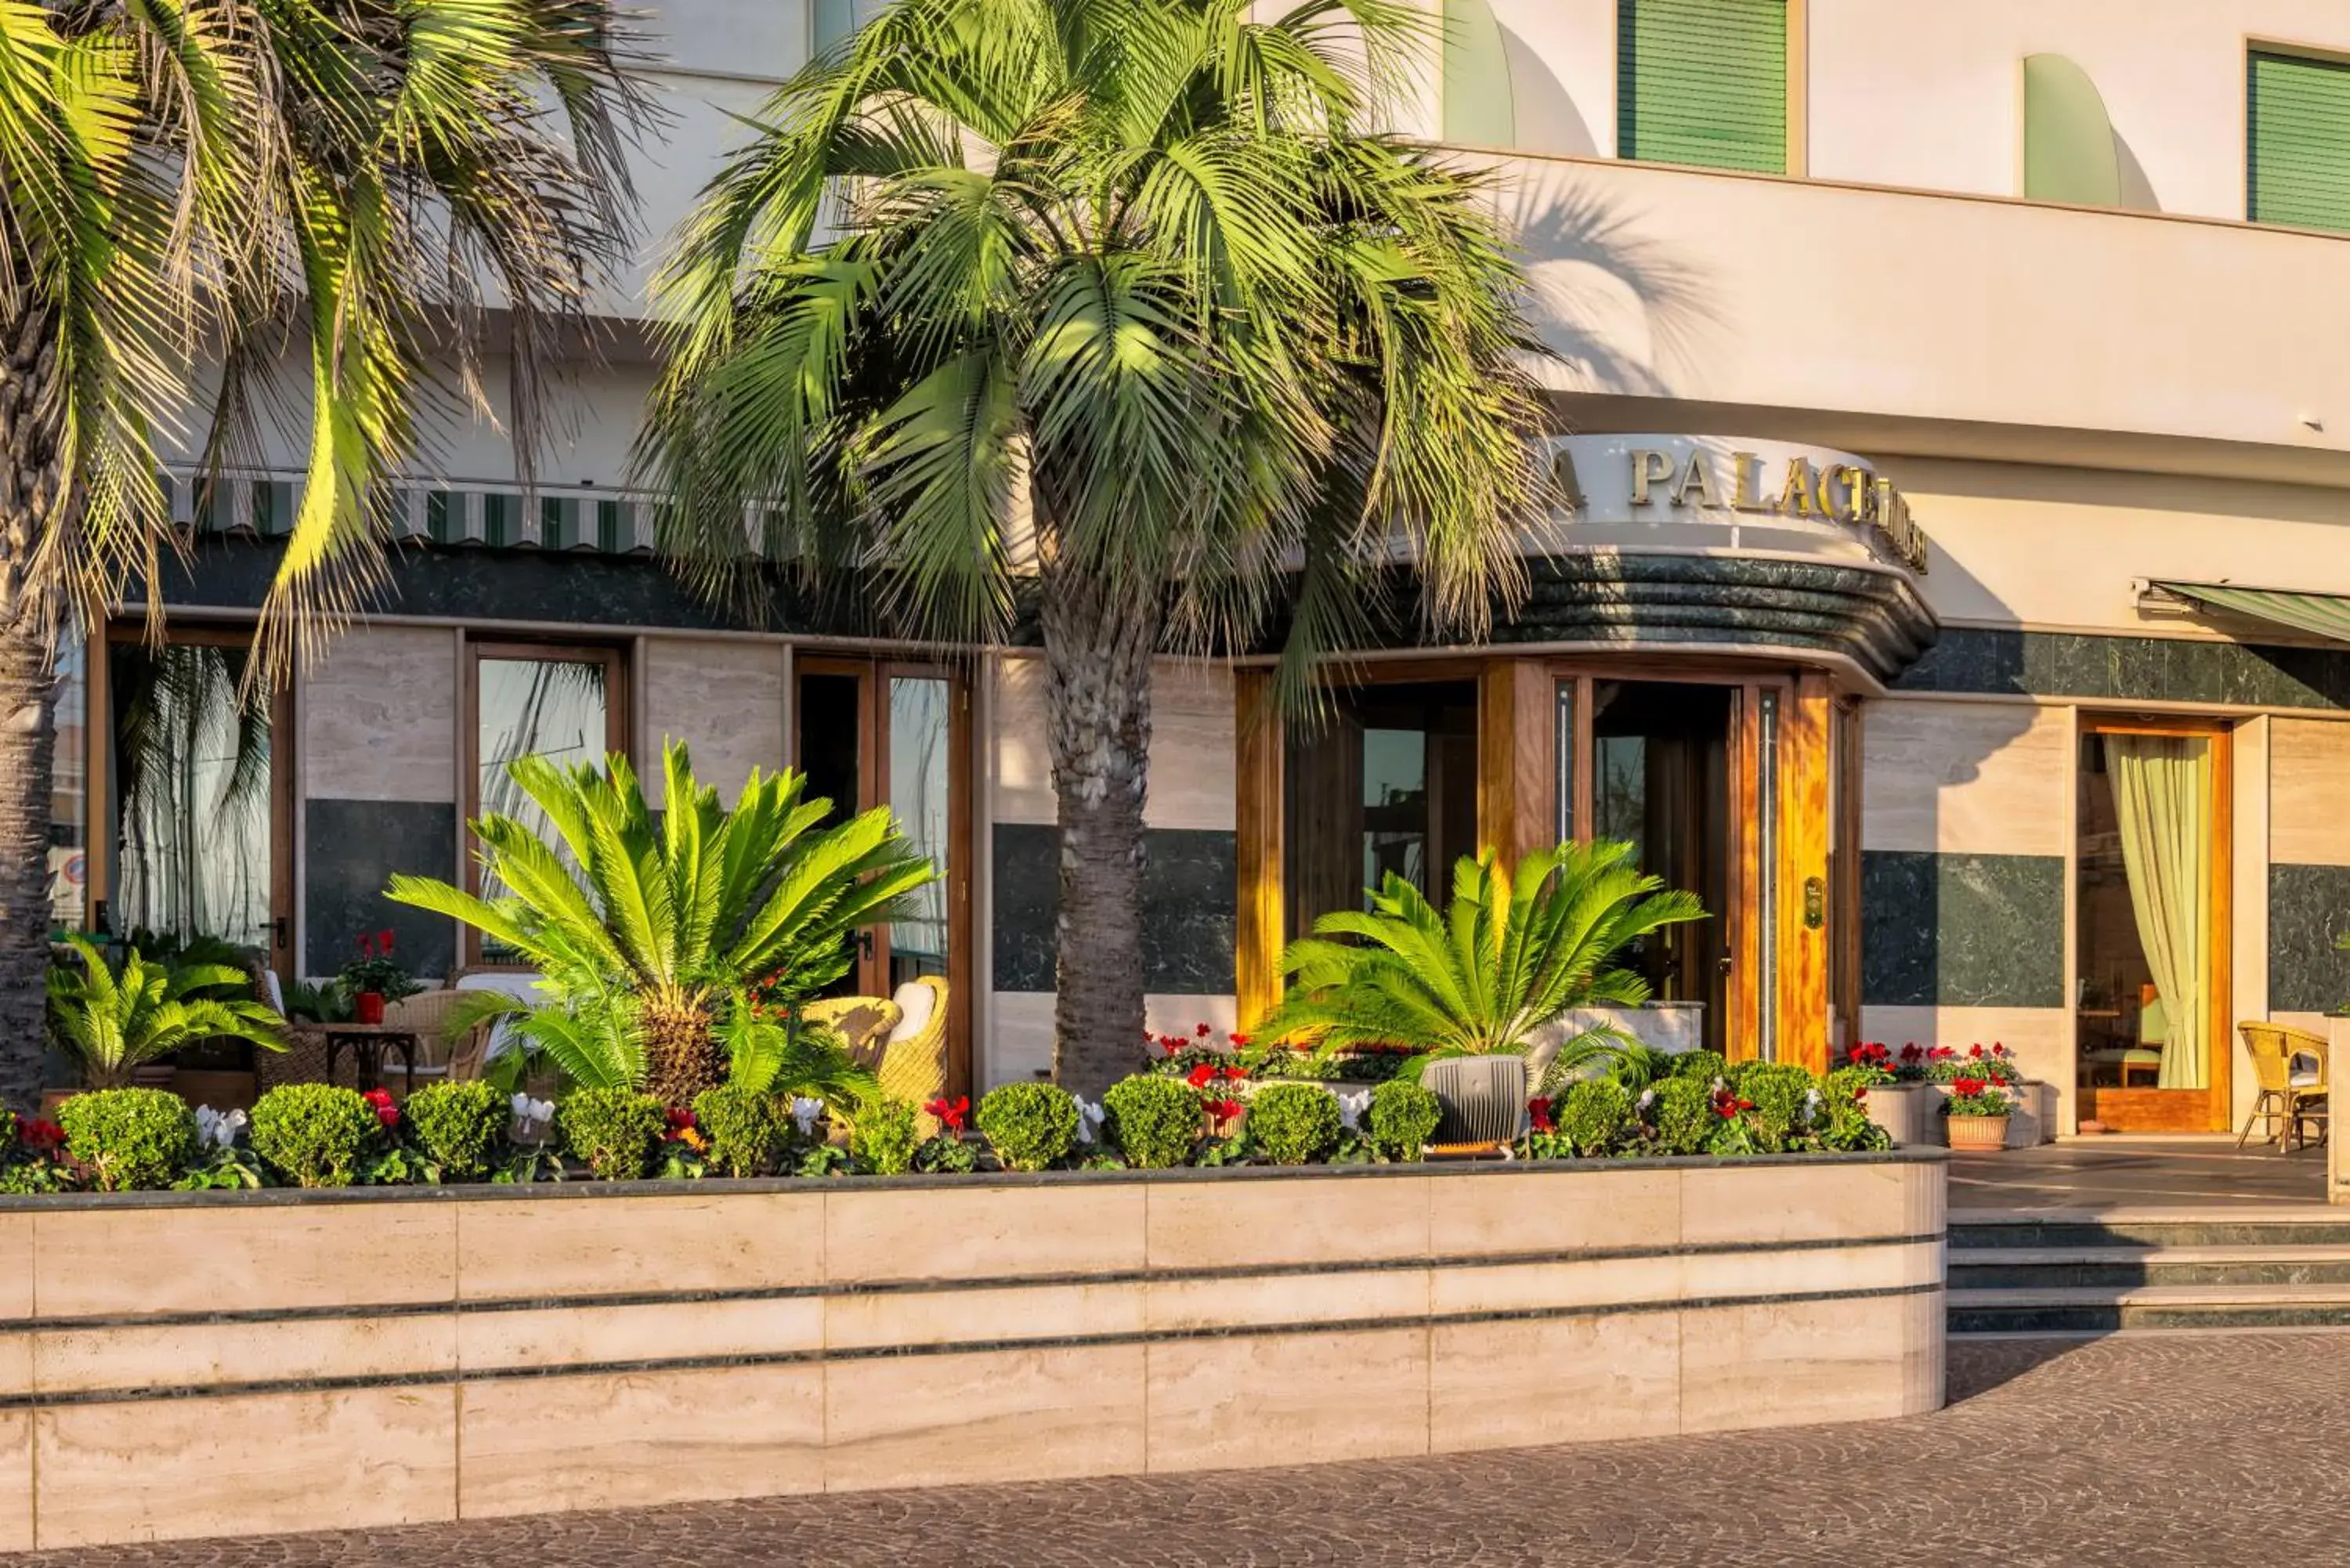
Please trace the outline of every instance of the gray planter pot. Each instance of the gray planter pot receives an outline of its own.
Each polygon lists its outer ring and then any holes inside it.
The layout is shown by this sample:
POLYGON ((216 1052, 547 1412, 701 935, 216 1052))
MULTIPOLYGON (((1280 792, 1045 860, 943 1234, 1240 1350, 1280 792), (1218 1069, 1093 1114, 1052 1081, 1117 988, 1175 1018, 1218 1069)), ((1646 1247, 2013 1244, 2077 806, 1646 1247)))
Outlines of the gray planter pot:
POLYGON ((1420 1080, 1438 1098, 1444 1113, 1434 1141, 1440 1145, 1492 1144, 1514 1140, 1524 1130, 1528 1090, 1525 1060, 1516 1055, 1457 1057, 1431 1063, 1420 1080))
POLYGON ((1931 1147, 1943 1143, 1944 1132, 1939 1113, 1942 1096, 1935 1085, 1920 1083, 1892 1083, 1869 1087, 1865 1103, 1872 1121, 1886 1130, 1896 1147, 1931 1147))

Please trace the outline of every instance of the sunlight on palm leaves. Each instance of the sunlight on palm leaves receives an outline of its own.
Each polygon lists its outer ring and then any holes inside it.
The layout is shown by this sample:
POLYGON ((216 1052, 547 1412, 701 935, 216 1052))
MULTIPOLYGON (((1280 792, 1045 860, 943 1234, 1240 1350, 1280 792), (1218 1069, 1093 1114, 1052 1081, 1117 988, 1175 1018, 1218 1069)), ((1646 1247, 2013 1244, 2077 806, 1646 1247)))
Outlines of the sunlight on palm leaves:
MULTIPOLYGON (((1327 914, 1315 922, 1315 936, 1291 943, 1282 960, 1293 990, 1258 1027, 1263 1034, 1309 1042, 1325 1054, 1359 1046, 1404 1046, 1419 1054, 1409 1071, 1444 1055, 1527 1051, 1541 1031, 1572 1011, 1639 1006, 1651 995, 1646 978, 1614 962, 1628 945, 1670 924, 1706 918, 1699 898, 1638 870, 1629 843, 1602 841, 1539 850, 1524 856, 1513 871, 1490 849, 1455 864, 1450 907, 1440 911, 1411 883, 1391 872, 1369 896, 1370 909, 1327 914)), ((1568 1069, 1611 1054, 1631 1036, 1611 1025, 1585 1030, 1561 1046, 1556 1061, 1568 1069)))
POLYGON ((224 964, 196 963, 174 966, 151 962, 131 949, 118 971, 87 939, 72 935, 68 940, 84 965, 80 973, 64 965, 54 966, 47 977, 50 1025, 57 1038, 81 1060, 87 1086, 96 1089, 127 1086, 138 1068, 182 1048, 221 1038, 238 1039, 272 1051, 286 1049, 277 1032, 285 1022, 263 1004, 244 997, 208 995, 204 992, 248 988, 251 980, 243 971, 224 964))
POLYGON ((754 982, 785 1002, 806 995, 842 972, 847 939, 858 929, 893 919, 937 871, 899 839, 885 807, 825 828, 831 803, 806 797, 804 774, 752 773, 731 811, 694 778, 687 748, 673 742, 664 752, 664 809, 655 816, 625 755, 567 767, 534 756, 509 764, 511 779, 544 815, 564 852, 515 818, 490 814, 472 823, 486 884, 505 891, 486 898, 430 878, 394 877, 390 898, 474 926, 540 973, 556 1008, 514 1008, 522 1039, 581 1083, 639 1082, 671 1104, 683 1105, 723 1075, 726 1055, 714 1033, 723 1012, 754 982))

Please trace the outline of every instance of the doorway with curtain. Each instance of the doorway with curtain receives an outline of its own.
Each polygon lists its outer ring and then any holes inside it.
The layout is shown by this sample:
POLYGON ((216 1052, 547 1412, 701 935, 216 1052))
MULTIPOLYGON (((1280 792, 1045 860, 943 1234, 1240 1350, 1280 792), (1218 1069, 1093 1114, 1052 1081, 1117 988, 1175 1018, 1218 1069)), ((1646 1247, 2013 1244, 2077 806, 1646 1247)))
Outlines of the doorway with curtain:
POLYGON ((2076 795, 2074 1015, 2080 1119, 2115 1132, 2226 1131, 2229 1116, 2231 753, 2225 727, 2196 722, 2085 720, 2080 738, 2076 795))

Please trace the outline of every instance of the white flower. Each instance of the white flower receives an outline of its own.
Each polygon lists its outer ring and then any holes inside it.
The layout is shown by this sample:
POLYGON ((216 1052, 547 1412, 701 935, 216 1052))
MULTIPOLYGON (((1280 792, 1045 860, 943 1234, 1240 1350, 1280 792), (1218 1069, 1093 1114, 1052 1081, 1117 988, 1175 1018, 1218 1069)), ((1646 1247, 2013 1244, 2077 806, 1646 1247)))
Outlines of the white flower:
POLYGON ((1362 1116, 1367 1109, 1372 1096, 1368 1089, 1337 1093, 1336 1096, 1339 1108, 1343 1130, 1359 1130, 1362 1116))
POLYGON ((1824 1096, 1818 1087, 1814 1087, 1807 1091, 1803 1110, 1803 1119, 1808 1123, 1814 1119, 1819 1107, 1824 1102, 1824 1096))
POLYGON ((510 1100, 510 1137, 518 1144, 539 1141, 551 1121, 556 1108, 550 1101, 535 1099, 525 1093, 515 1093, 510 1100))
POLYGON ((796 1096, 791 1102, 791 1112, 802 1138, 813 1137, 816 1122, 823 1116, 825 1108, 822 1099, 796 1096))
POLYGON ((1085 1100, 1082 1096, 1074 1096, 1078 1113, 1077 1138, 1081 1143, 1091 1145, 1097 1142, 1097 1132, 1103 1123, 1105 1112, 1101 1105, 1085 1100))
POLYGON ((200 1142, 205 1147, 224 1148, 232 1147, 249 1122, 246 1113, 241 1109, 221 1112, 206 1106, 196 1109, 195 1118, 200 1142))
POLYGON ((1644 1088, 1638 1098, 1637 1103, 1638 1109, 1647 1110, 1652 1106, 1656 1098, 1656 1091, 1653 1087, 1644 1088))

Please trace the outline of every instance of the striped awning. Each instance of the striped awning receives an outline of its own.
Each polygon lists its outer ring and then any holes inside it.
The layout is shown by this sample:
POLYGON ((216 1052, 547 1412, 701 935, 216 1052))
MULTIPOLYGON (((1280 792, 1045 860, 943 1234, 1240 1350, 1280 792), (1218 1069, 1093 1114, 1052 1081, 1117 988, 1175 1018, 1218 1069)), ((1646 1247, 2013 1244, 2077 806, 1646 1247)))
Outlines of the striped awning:
POLYGON ((2242 587, 2230 585, 2154 579, 2147 585, 2206 607, 2255 618, 2305 634, 2350 643, 2350 596, 2242 587))

